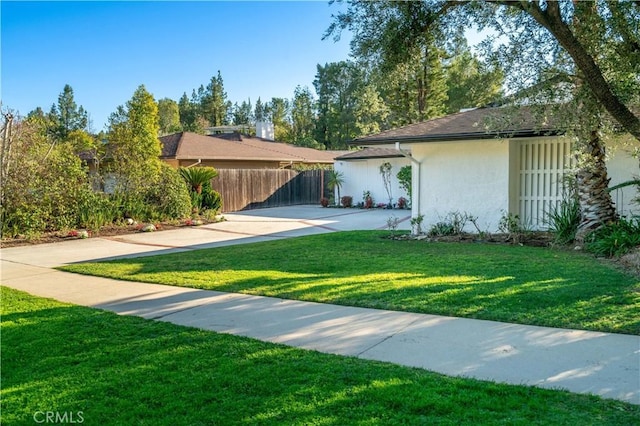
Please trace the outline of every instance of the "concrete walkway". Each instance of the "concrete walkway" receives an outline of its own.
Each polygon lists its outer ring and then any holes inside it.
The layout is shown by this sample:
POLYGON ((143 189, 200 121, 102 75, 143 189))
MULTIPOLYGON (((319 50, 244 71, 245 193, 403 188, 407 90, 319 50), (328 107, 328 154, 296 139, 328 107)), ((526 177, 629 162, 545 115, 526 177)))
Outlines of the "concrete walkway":
POLYGON ((384 229, 390 214, 398 215, 403 229, 408 229, 408 215, 400 216, 397 211, 321 209, 312 205, 225 215, 229 221, 200 227, 113 238, 99 238, 1 250, 2 284, 37 295, 86 306, 225 333, 235 334, 318 351, 419 367, 445 374, 550 388, 561 388, 580 393, 588 393, 640 404, 640 336, 635 336, 518 325, 495 322, 348 307, 121 281, 83 276, 56 271, 52 267, 73 262, 120 257, 141 256, 351 229, 384 229))

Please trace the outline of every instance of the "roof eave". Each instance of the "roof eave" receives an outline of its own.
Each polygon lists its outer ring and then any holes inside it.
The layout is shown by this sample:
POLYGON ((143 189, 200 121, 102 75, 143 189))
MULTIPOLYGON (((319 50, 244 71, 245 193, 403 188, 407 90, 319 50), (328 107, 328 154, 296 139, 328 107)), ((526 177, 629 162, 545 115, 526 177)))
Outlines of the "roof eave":
POLYGON ((414 136, 404 136, 358 139, 349 142, 349 145, 356 146, 383 145, 391 144, 396 142, 413 143, 443 142, 469 140, 482 140, 500 138, 511 138, 534 137, 547 136, 563 134, 565 132, 558 130, 550 129, 538 130, 530 129, 526 130, 491 132, 476 132, 448 134, 441 134, 414 136))

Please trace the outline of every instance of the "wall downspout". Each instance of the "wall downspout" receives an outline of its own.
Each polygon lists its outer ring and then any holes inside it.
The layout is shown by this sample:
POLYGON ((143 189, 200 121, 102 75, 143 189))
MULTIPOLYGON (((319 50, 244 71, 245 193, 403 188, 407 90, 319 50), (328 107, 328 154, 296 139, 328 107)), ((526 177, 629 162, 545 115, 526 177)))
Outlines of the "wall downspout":
POLYGON ((193 167, 202 163, 202 160, 200 159, 198 159, 196 163, 192 164, 189 165, 184 168, 189 168, 193 167))
POLYGON ((412 218, 418 218, 421 214, 420 199, 421 165, 422 161, 418 161, 409 154, 402 150, 399 142, 395 142, 395 146, 396 150, 400 152, 403 156, 411 160, 413 164, 417 165, 416 170, 416 176, 415 183, 412 178, 412 218))

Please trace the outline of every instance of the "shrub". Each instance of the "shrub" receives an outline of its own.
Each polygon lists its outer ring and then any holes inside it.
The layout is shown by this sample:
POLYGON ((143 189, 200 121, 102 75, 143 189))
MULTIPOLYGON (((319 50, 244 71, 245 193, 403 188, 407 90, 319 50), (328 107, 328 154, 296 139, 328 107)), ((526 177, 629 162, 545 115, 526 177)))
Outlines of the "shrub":
POLYGON ((13 167, 7 169, 2 188, 3 205, 1 223, 2 235, 11 237, 22 234, 34 238, 43 232, 61 230, 73 228, 77 224, 78 206, 91 190, 87 177, 87 171, 69 143, 60 143, 52 144, 44 135, 44 130, 39 128, 34 124, 25 123, 20 125, 21 129, 13 143, 12 150, 9 154, 12 158, 13 167))
POLYGON ((427 233, 431 236, 446 236, 455 235, 455 231, 453 225, 447 222, 438 222, 431 227, 427 233))
POLYGON ((325 197, 322 197, 320 201, 321 206, 324 207, 328 207, 329 203, 329 199, 325 197))
POLYGON ((499 222, 498 227, 499 232, 507 234, 509 239, 514 243, 521 241, 525 233, 530 230, 520 221, 519 215, 510 213, 503 212, 503 214, 499 222))
POLYGON ((152 215, 150 211, 151 209, 146 203, 142 194, 135 192, 125 192, 118 189, 111 197, 111 201, 116 211, 116 215, 118 219, 123 218, 132 218, 141 221, 148 221, 152 215))
POLYGON ((446 215, 441 222, 439 222, 432 226, 428 233, 429 235, 438 236, 458 235, 464 232, 467 221, 475 222, 476 218, 467 213, 462 213, 455 211, 456 212, 451 212, 446 215))
POLYGON ((370 193, 370 191, 364 191, 363 194, 363 204, 364 208, 369 209, 373 207, 374 203, 374 201, 370 193))
POLYGON ((164 163, 161 166, 159 178, 158 182, 151 187, 145 198, 147 203, 151 206, 151 216, 155 216, 146 219, 166 220, 169 219, 181 219, 189 215, 191 211, 191 201, 188 189, 178 171, 164 163))
POLYGON ((79 204, 78 209, 77 228, 85 228, 90 230, 96 232, 102 227, 112 224, 114 220, 119 219, 117 206, 113 202, 108 195, 100 193, 90 192, 79 204))
POLYGON ((561 244, 568 244, 574 241, 580 221, 580 211, 579 202, 574 198, 569 198, 561 201, 560 205, 556 208, 552 208, 548 215, 549 231, 554 234, 555 242, 561 244))
POLYGON ((352 207, 353 199, 353 197, 351 196, 345 196, 341 197, 341 205, 346 208, 352 207))
POLYGON ((422 223, 424 219, 424 215, 419 215, 410 219, 410 223, 412 227, 413 233, 415 235, 421 235, 422 233, 422 223))
POLYGON ((402 167, 396 175, 399 182, 400 186, 406 193, 410 198, 411 196, 412 174, 412 169, 411 165, 407 165, 402 167))
POLYGON ((629 220, 622 218, 616 222, 605 225, 587 235, 585 239, 585 250, 600 256, 610 257, 623 255, 632 249, 640 245, 640 217, 636 217, 629 220))
POLYGON ((200 194, 202 193, 206 184, 210 184, 210 180, 218 176, 218 172, 212 167, 188 167, 190 168, 180 167, 179 172, 185 182, 189 185, 191 190, 200 194))
POLYGON ((191 208, 193 213, 197 214, 205 210, 211 210, 217 213, 222 209, 222 201, 221 196, 218 192, 213 190, 211 186, 211 180, 218 176, 218 172, 212 167, 203 167, 183 168, 181 167, 178 171, 190 189, 189 194, 191 202, 191 208))
POLYGON ((407 199, 403 197, 399 197, 397 203, 397 208, 400 209, 405 209, 407 206, 407 199))
POLYGON ((201 203, 201 208, 207 211, 212 211, 217 214, 222 210, 223 204, 222 199, 220 193, 212 189, 210 183, 208 183, 203 186, 203 189, 201 203))

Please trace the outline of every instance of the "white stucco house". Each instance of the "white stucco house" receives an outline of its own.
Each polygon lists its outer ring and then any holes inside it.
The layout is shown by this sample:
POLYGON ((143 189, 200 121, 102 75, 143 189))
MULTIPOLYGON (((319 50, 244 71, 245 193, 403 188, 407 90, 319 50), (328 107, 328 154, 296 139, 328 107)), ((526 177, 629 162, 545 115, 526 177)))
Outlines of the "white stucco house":
POLYGON ((344 182, 341 187, 341 195, 347 195, 352 196, 354 205, 363 201, 363 193, 368 190, 375 203, 389 203, 389 197, 380 170, 380 166, 387 161, 392 166, 390 183, 392 203, 396 203, 399 197, 409 198, 408 194, 401 188, 397 178, 397 174, 403 166, 411 165, 411 159, 394 148, 366 148, 361 150, 350 152, 335 158, 334 169, 342 173, 344 177, 344 182))
MULTIPOLYGON (((399 155, 389 160, 412 164, 412 217, 424 216, 422 229, 428 229, 452 212, 468 213, 478 218, 477 222, 483 231, 496 232, 501 218, 508 214, 518 215, 522 224, 532 229, 546 229, 548 212, 563 199, 564 189, 563 180, 573 167, 572 140, 548 124, 539 125, 526 107, 522 107, 515 116, 502 108, 481 108, 462 112, 356 139, 351 143, 357 146, 395 151, 399 155), (509 120, 502 119, 509 113, 509 120)), ((639 161, 631 155, 633 144, 638 142, 629 138, 628 143, 607 142, 607 164, 611 187, 640 175, 639 161)), ((367 160, 367 166, 337 158, 336 167, 342 167, 346 176, 350 176, 349 191, 358 193, 357 187, 365 185, 374 189, 373 182, 381 181, 378 170, 380 160, 367 160)), ((640 214, 640 207, 631 201, 640 194, 632 186, 611 192, 619 214, 628 216, 640 214)))

